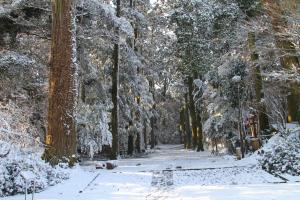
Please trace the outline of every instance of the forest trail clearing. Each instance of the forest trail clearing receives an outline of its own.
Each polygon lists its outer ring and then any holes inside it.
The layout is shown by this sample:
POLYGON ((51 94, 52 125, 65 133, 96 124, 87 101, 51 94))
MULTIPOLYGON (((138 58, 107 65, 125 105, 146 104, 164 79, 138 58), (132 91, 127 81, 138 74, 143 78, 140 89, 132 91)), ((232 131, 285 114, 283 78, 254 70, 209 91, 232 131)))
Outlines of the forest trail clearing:
MULTIPOLYGON (((185 150, 181 145, 164 145, 157 148, 147 156, 140 158, 123 159, 118 162, 118 167, 113 170, 96 170, 91 166, 77 167, 71 171, 71 178, 63 183, 52 187, 36 195, 36 200, 106 200, 110 199, 129 200, 163 200, 167 199, 178 200, 182 199, 193 200, 230 200, 234 199, 245 200, 253 200, 257 199, 272 200, 298 199, 296 197, 300 195, 299 187, 300 183, 290 182, 284 184, 282 180, 271 175, 262 170, 255 167, 255 162, 249 158, 242 161, 236 161, 231 157, 213 156, 206 152, 197 152, 185 150)), ((25 199, 20 195, 18 196, 3 198, 3 200, 14 200, 25 199)))

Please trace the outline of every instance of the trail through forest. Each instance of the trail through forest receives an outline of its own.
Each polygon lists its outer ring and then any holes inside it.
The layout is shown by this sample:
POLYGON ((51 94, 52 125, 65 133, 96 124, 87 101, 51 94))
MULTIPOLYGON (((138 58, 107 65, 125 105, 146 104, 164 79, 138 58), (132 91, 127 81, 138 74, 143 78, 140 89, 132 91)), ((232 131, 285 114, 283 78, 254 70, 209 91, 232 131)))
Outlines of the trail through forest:
MULTIPOLYGON (((264 200, 280 199, 284 200, 289 199, 295 199, 300 193, 299 189, 300 183, 295 181, 290 181, 286 182, 280 178, 274 176, 256 167, 255 159, 248 158, 241 161, 235 161, 233 157, 225 156, 213 156, 208 152, 197 152, 186 150, 180 145, 164 145, 158 147, 147 155, 140 158, 123 159, 118 161, 118 167, 113 170, 95 170, 95 162, 88 162, 71 170, 71 176, 70 180, 56 186, 51 187, 45 191, 36 195, 36 199, 41 200, 64 200, 68 199, 79 200, 100 200, 115 199, 138 200, 186 199, 203 200, 230 200, 234 199, 245 200, 266 199, 264 200)), ((4 200, 12 200, 23 199, 23 196, 17 196, 4 198, 4 200)))
POLYGON ((33 200, 108 200, 112 199, 129 200, 191 199, 202 200, 298 200, 300 191, 300 0, 68 0, 0 0, 0 200, 15 200, 24 199, 24 193, 38 191, 33 200))

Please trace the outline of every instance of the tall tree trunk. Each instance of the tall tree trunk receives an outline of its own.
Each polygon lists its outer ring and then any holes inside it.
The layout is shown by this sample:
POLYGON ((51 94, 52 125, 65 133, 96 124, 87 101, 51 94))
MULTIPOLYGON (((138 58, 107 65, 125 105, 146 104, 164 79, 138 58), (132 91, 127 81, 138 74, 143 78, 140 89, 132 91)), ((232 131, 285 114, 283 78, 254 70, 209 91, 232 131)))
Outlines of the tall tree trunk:
POLYGON ((134 51, 141 53, 141 51, 139 51, 139 50, 136 44, 137 44, 138 36, 139 38, 139 33, 137 24, 135 24, 134 27, 134 51))
POLYGON ((198 148, 197 147, 198 140, 197 137, 198 132, 197 131, 197 120, 195 104, 193 96, 193 79, 192 77, 188 77, 189 99, 189 109, 191 118, 192 128, 192 144, 194 149, 198 148))
POLYGON ((163 101, 166 101, 166 97, 168 88, 168 81, 166 76, 164 79, 163 89, 162 94, 163 98, 164 96, 163 101))
POLYGON ((186 93, 185 96, 185 122, 186 138, 186 147, 187 149, 191 149, 192 145, 191 137, 192 137, 191 129, 190 124, 190 119, 189 108, 188 93, 186 93))
MULTIPOLYGON (((299 70, 299 66, 300 67, 298 58, 295 54, 296 50, 295 46, 291 40, 289 35, 286 31, 287 27, 287 23, 285 18, 283 17, 284 11, 278 0, 262 0, 267 11, 270 17, 273 28, 275 32, 275 38, 277 47, 281 50, 281 55, 280 59, 282 67, 285 69, 290 69, 295 68, 299 70)), ((287 100, 288 100, 288 117, 287 121, 289 122, 296 121, 300 121, 300 86, 296 83, 292 83, 287 100)))
POLYGON ((200 116, 198 113, 197 118, 197 136, 198 142, 197 151, 204 151, 203 140, 202 124, 202 121, 200 116))
MULTIPOLYGON (((133 22, 131 22, 131 24, 134 30, 134 36, 131 40, 130 38, 130 42, 129 46, 136 52, 142 53, 140 52, 139 51, 137 46, 136 46, 139 35, 138 25, 133 22)), ((129 3, 129 7, 132 9, 134 9, 135 5, 135 1, 134 0, 130 0, 129 3)))
MULTIPOLYGON (((114 48, 113 55, 114 65, 112 73, 112 101, 113 105, 111 122, 112 132, 112 146, 111 159, 117 159, 117 158, 119 154, 119 134, 118 130, 119 116, 119 107, 118 103, 119 89, 119 53, 120 49, 119 44, 119 38, 116 44, 114 44, 114 48)), ((116 14, 117 17, 120 17, 121 13, 121 7, 120 0, 117 0, 116 3, 117 3, 116 14)), ((116 28, 116 34, 118 38, 119 36, 119 28, 116 28)))
POLYGON ((128 143, 127 154, 129 155, 133 155, 134 149, 134 139, 133 135, 130 134, 128 137, 128 143))
POLYGON ((136 135, 137 135, 135 143, 135 149, 136 153, 141 153, 141 136, 137 131, 136 135))
POLYGON ((155 146, 156 141, 155 140, 155 131, 154 129, 156 125, 156 120, 155 113, 156 107, 155 100, 156 102, 155 93, 154 81, 151 79, 149 79, 149 89, 151 94, 152 92, 153 97, 154 105, 153 103, 152 110, 152 117, 150 119, 151 130, 150 135, 150 147, 152 150, 155 146))
POLYGON ((75 6, 72 0, 67 0, 63 1, 59 0, 52 0, 52 37, 51 56, 50 67, 49 90, 48 124, 47 126, 46 141, 47 146, 45 151, 44 158, 52 164, 55 164, 67 157, 70 165, 75 161, 76 147, 75 115, 77 91, 76 82, 77 76, 76 55, 75 30, 75 21, 74 8, 75 6))
POLYGON ((180 137, 180 142, 184 144, 185 148, 186 147, 186 143, 185 136, 186 135, 185 132, 185 110, 183 107, 180 111, 180 125, 179 130, 180 128, 179 132, 180 130, 180 135, 181 139, 180 137))
POLYGON ((251 52, 251 61, 254 62, 252 68, 252 78, 254 82, 255 96, 255 105, 258 111, 258 115, 259 127, 260 130, 264 130, 269 128, 269 122, 268 117, 266 113, 266 105, 263 103, 261 103, 262 98, 264 98, 263 91, 263 84, 260 67, 257 63, 258 59, 259 61, 259 56, 256 52, 256 39, 255 32, 252 32, 248 33, 248 43, 249 49, 251 52))
MULTIPOLYGON (((134 51, 135 45, 135 37, 133 37, 129 39, 129 45, 134 51)), ((132 10, 134 8, 134 4, 133 0, 130 0, 129 2, 129 6, 132 10)), ((131 23, 132 27, 135 27, 134 23, 132 20, 131 23)), ((135 31, 135 28, 134 29, 135 31)))
POLYGON ((151 149, 153 149, 155 146, 155 142, 156 144, 155 139, 155 133, 154 129, 155 127, 155 123, 156 121, 154 116, 152 116, 150 120, 151 125, 150 140, 151 149))
POLYGON ((147 139, 147 127, 146 120, 144 120, 143 125, 144 126, 143 130, 144 140, 145 150, 147 150, 147 144, 148 146, 147 139))

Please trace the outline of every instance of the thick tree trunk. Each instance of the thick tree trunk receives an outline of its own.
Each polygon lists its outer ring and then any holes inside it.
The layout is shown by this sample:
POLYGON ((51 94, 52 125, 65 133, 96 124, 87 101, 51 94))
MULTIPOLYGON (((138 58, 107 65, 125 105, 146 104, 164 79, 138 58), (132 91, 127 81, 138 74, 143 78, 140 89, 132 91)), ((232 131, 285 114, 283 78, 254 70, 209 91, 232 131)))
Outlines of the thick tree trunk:
POLYGON ((52 3, 52 9, 53 13, 52 17, 52 37, 51 56, 50 67, 49 90, 48 124, 47 128, 46 141, 47 146, 45 151, 44 158, 52 164, 56 164, 66 158, 70 165, 75 161, 76 147, 75 115, 76 97, 76 90, 77 92, 76 83, 77 74, 76 57, 76 45, 74 41, 75 33, 75 25, 74 4, 72 0, 67 0, 63 1, 59 0, 54 0, 52 3))
POLYGON ((133 155, 134 149, 134 137, 131 135, 129 135, 128 138, 128 143, 127 154, 129 155, 133 155))
MULTIPOLYGON (((114 46, 113 57, 114 65, 112 73, 112 101, 113 105, 111 122, 112 132, 112 146, 111 159, 117 159, 117 158, 119 154, 119 134, 118 130, 119 116, 119 107, 118 103, 119 89, 119 52, 120 50, 119 45, 119 41, 117 41, 117 42, 114 46)), ((117 0, 116 16, 120 18, 121 11, 121 7, 120 0, 117 0)), ((117 27, 116 32, 118 38, 119 36, 119 30, 117 27)))
POLYGON ((193 88, 194 90, 193 83, 193 78, 191 77, 188 78, 189 97, 189 109, 191 118, 192 128, 192 144, 194 149, 198 148, 197 147, 198 140, 197 137, 198 133, 197 128, 197 116, 196 111, 195 104, 193 96, 193 88))
POLYGON ((136 153, 141 153, 141 137, 139 133, 136 133, 137 135, 135 143, 135 147, 136 153))
POLYGON ((250 32, 249 34, 248 32, 248 43, 249 49, 251 52, 251 61, 254 62, 252 68, 251 67, 252 78, 253 82, 254 80, 255 98, 255 105, 258 112, 259 128, 261 130, 269 129, 269 122, 268 117, 266 113, 266 105, 263 103, 261 103, 262 98, 264 97, 263 92, 263 84, 260 67, 258 66, 257 61, 259 60, 259 56, 256 52, 256 37, 254 32, 250 32))
POLYGON ((191 149, 192 147, 192 140, 191 142, 192 136, 190 124, 190 119, 189 108, 188 93, 186 93, 185 96, 185 126, 186 136, 185 134, 186 138, 186 147, 187 149, 191 149))

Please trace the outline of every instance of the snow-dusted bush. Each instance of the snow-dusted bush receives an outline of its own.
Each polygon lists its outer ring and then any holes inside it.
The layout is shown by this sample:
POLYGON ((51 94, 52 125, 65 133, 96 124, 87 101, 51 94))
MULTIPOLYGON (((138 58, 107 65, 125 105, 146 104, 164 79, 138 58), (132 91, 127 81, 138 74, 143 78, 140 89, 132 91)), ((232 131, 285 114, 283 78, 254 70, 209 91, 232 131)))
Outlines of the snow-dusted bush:
POLYGON ((288 136, 283 136, 277 135, 270 139, 266 145, 257 153, 261 155, 259 160, 262 168, 271 173, 276 173, 285 174, 285 173, 296 176, 300 176, 300 146, 299 133, 294 133, 288 136))
POLYGON ((25 192, 26 182, 28 187, 27 187, 29 192, 33 190, 33 185, 30 180, 34 180, 35 184, 35 191, 38 192, 43 190, 48 187, 56 184, 69 177, 68 173, 60 167, 54 168, 49 165, 42 160, 40 154, 32 152, 28 149, 21 149, 6 142, 0 141, 0 196, 7 196, 25 192))
POLYGON ((86 105, 82 104, 82 105, 78 110, 78 114, 77 118, 78 122, 78 145, 80 148, 82 154, 86 154, 92 159, 95 154, 99 154, 102 150, 103 146, 108 145, 106 146, 111 146, 112 142, 112 135, 110 131, 109 132, 109 128, 108 121, 109 123, 108 113, 104 110, 108 108, 100 105, 86 105))

